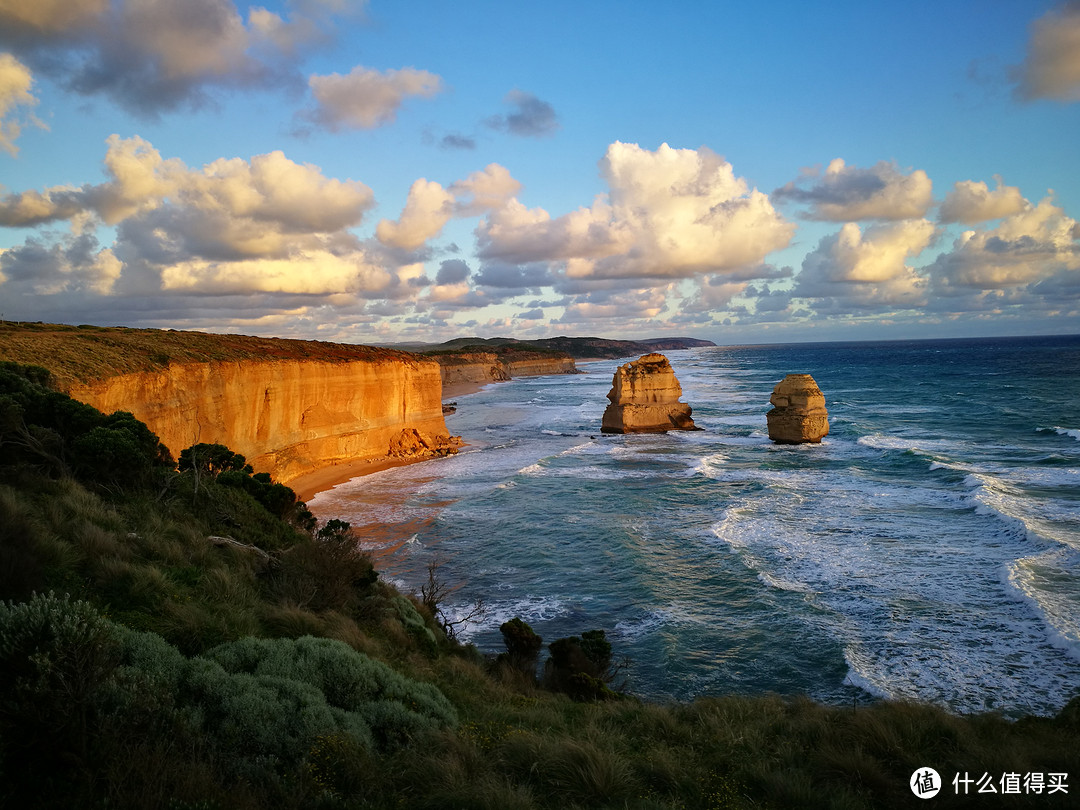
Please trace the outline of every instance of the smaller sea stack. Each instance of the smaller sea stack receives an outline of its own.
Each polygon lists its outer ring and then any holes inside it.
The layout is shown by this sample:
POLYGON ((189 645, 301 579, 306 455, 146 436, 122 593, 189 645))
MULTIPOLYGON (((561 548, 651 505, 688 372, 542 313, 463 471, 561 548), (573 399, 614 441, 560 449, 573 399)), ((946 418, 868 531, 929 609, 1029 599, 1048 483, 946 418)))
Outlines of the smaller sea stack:
POLYGON ((810 374, 789 374, 775 387, 770 399, 773 409, 767 413, 768 434, 772 441, 783 444, 820 443, 821 439, 830 432, 824 395, 810 374))
POLYGON ((618 368, 613 377, 613 385, 607 396, 611 403, 603 414, 601 432, 609 433, 665 432, 669 430, 697 430, 691 417, 692 410, 690 406, 679 401, 682 389, 667 358, 663 354, 651 353, 618 368))

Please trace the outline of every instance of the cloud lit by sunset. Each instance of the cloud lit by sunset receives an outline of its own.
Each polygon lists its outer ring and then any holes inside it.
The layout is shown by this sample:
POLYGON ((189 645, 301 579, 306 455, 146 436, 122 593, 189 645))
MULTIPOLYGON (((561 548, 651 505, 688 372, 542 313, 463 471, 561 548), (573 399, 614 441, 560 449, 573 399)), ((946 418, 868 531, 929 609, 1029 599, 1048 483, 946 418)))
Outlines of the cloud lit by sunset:
POLYGON ((717 5, 565 4, 520 10, 512 4, 430 4, 299 0, 251 6, 226 0, 2 0, 0 17, 0 309, 5 319, 203 329, 365 342, 445 339, 464 334, 542 337, 571 332, 617 337, 687 333, 728 343, 1080 331, 1080 9, 1044 1, 979 7, 979 35, 968 36, 971 8, 941 3, 898 27, 886 7, 860 5, 858 14, 787 2, 723 10, 717 5))

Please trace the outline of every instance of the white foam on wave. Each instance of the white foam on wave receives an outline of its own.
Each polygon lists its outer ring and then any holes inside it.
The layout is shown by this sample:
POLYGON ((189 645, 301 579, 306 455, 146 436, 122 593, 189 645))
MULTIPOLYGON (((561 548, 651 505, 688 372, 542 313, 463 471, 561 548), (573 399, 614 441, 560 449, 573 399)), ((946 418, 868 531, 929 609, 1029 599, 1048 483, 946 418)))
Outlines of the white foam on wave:
POLYGON ((1057 549, 1017 560, 1006 569, 1005 581, 1020 599, 1027 600, 1042 617, 1047 627, 1047 637, 1051 644, 1063 650, 1080 662, 1080 576, 1080 554, 1067 549, 1057 549))
POLYGON ((932 701, 963 711, 1002 709, 1039 712, 1064 703, 1070 695, 1065 681, 1080 678, 1080 662, 1064 664, 1055 652, 1070 640, 1063 618, 1080 610, 1080 598, 1047 589, 1045 582, 1030 582, 1041 609, 1032 611, 1030 604, 1002 599, 1001 572, 1026 545, 1016 546, 1017 533, 987 528, 986 520, 1001 521, 995 516, 974 516, 954 491, 908 486, 875 479, 857 480, 846 472, 819 472, 784 489, 771 485, 723 511, 712 528, 717 539, 726 545, 771 593, 805 595, 814 607, 814 622, 843 645, 850 682, 876 695, 932 701), (1053 621, 1067 632, 1046 628, 1053 621), (942 525, 950 526, 949 535, 939 532, 942 525))
POLYGON ((1047 486, 1049 481, 1057 482, 1076 477, 1077 471, 1061 470, 1012 469, 1000 471, 997 476, 986 472, 974 472, 965 477, 964 483, 972 489, 967 500, 977 513, 995 517, 1011 531, 1033 542, 1050 542, 1080 550, 1080 501, 1069 502, 1035 497, 1025 487, 1047 486))
POLYGON ((1080 429, 1075 429, 1058 427, 1054 427, 1053 430, 1060 435, 1068 436, 1080 442, 1080 429))
MULTIPOLYGON (((465 641, 485 631, 497 631, 502 624, 516 617, 532 625, 572 615, 574 602, 565 595, 540 596, 528 595, 512 598, 498 599, 485 602, 482 616, 475 621, 463 626, 458 636, 465 641)), ((475 608, 475 602, 463 602, 447 607, 446 612, 451 621, 459 621, 475 608)))
POLYGON ((687 605, 679 603, 672 603, 665 605, 646 608, 641 614, 631 619, 625 619, 617 622, 614 628, 614 635, 623 640, 634 641, 651 635, 659 630, 676 626, 696 625, 701 626, 709 623, 706 618, 697 614, 687 605))

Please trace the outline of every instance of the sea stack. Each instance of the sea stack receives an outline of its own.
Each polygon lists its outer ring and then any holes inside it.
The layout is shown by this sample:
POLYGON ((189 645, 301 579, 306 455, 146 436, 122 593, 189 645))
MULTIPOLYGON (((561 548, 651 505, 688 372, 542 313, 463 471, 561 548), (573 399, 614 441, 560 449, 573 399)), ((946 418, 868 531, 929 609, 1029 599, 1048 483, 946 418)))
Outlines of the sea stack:
POLYGON ((601 432, 608 433, 665 432, 669 430, 696 430, 689 405, 679 401, 682 389, 667 358, 663 354, 651 353, 618 368, 613 377, 613 385, 607 396, 611 403, 603 414, 601 432))
POLYGON ((821 439, 830 432, 824 395, 810 374, 788 374, 774 389, 769 402, 775 407, 766 414, 770 440, 782 444, 820 443, 821 439))

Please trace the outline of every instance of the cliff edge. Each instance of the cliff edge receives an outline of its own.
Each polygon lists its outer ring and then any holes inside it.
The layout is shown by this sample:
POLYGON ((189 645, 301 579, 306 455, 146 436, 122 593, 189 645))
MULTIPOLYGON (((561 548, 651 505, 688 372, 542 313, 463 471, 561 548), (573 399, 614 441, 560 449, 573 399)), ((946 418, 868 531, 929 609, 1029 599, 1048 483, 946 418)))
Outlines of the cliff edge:
POLYGON ((181 450, 196 443, 221 443, 246 456, 255 469, 285 483, 311 472, 346 462, 392 458, 426 458, 454 452, 460 442, 447 431, 441 409, 442 388, 439 363, 405 352, 342 344, 159 330, 39 325, 0 327, 0 359, 49 368, 61 391, 104 412, 128 411, 147 424, 177 458, 181 450))

